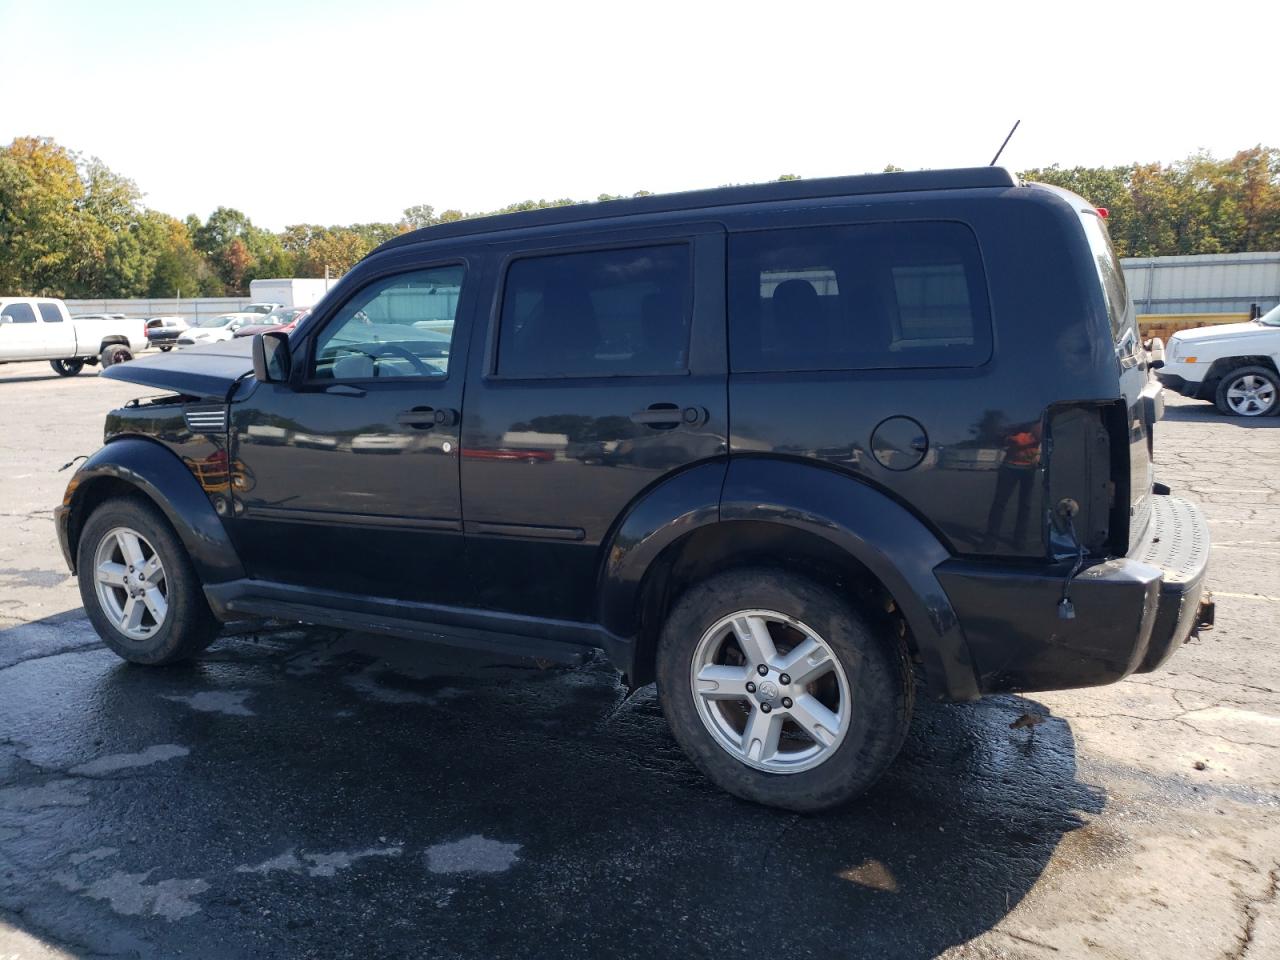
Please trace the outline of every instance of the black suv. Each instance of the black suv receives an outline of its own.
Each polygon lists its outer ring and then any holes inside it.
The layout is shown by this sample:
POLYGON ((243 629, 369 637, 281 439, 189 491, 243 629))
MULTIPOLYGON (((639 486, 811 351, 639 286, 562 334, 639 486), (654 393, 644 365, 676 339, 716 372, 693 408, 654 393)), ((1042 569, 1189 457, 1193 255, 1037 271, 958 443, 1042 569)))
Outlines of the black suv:
POLYGON ((76 472, 57 515, 60 539, 94 625, 107 644, 131 662, 161 664, 197 655, 230 617, 266 616, 564 659, 600 647, 634 687, 655 680, 674 736, 707 776, 736 795, 801 811, 830 807, 868 788, 903 743, 917 686, 941 700, 1105 683, 1157 667, 1211 615, 1203 594, 1209 540, 1198 510, 1152 480, 1151 441, 1162 403, 1138 343, 1133 311, 1100 214, 1080 197, 982 168, 777 183, 542 210, 431 227, 392 239, 355 267, 296 330, 113 367, 104 375, 170 391, 109 414, 105 445, 76 472))

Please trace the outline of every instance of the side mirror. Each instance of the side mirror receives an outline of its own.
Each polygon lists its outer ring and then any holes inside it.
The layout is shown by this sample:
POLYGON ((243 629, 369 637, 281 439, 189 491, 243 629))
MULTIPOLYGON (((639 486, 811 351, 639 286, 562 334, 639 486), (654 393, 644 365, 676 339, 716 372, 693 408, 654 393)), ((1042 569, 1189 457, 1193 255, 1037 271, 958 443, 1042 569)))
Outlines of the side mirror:
POLYGON ((238 331, 241 327, 241 323, 238 321, 233 321, 228 325, 228 329, 233 332, 238 331))
POLYGON ((255 335, 253 339, 253 368, 255 377, 260 383, 285 382, 289 379, 291 367, 291 354, 288 334, 281 332, 271 331, 255 335))

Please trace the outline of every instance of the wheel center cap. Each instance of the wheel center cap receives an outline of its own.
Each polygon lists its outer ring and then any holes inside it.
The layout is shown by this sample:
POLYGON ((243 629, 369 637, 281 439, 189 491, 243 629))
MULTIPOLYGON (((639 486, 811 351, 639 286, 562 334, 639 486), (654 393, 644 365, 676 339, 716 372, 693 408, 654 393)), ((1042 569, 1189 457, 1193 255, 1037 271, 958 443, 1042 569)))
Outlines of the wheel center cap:
POLYGON ((773 700, 777 698, 779 694, 779 690, 776 684, 771 680, 765 680, 760 684, 759 689, 761 699, 768 700, 773 700))

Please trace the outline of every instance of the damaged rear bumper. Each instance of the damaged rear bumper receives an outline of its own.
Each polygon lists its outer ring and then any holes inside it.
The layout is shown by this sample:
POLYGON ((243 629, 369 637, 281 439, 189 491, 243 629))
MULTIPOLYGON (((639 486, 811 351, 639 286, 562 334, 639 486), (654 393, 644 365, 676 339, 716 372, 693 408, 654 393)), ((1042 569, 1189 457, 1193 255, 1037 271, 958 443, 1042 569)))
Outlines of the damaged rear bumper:
POLYGON ((952 560, 935 570, 963 627, 982 693, 1047 690, 1100 685, 1160 667, 1185 640, 1213 620, 1213 605, 1205 584, 1210 548, 1208 528, 1198 508, 1174 496, 1152 496, 1152 514, 1145 538, 1135 545, 1128 556, 1098 563, 1084 570, 1071 582, 1070 595, 1077 615, 1072 620, 1059 619, 1057 608, 1069 567, 1031 567, 952 560))

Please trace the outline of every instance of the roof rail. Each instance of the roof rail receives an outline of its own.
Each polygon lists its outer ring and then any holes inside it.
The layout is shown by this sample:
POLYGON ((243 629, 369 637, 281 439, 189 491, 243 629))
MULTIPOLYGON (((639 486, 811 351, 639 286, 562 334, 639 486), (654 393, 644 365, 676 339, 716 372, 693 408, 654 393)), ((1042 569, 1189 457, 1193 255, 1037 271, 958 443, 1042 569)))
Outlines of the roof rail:
POLYGON ((467 219, 421 228, 385 241, 375 252, 415 243, 501 231, 645 214, 730 206, 744 204, 832 197, 956 189, 1013 187, 1020 182, 1007 168, 986 166, 928 171, 887 173, 771 182, 585 203, 467 219))

